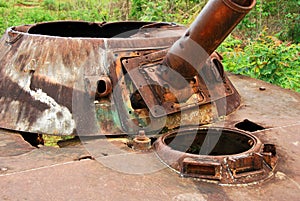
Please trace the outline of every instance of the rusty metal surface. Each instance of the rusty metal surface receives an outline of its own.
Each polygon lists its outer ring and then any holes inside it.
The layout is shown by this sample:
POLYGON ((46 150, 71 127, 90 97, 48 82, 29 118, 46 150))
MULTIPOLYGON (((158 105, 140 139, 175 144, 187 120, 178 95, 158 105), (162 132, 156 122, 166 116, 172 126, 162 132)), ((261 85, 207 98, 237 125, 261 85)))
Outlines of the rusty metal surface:
POLYGON ((285 90, 277 86, 258 80, 252 81, 254 80, 246 76, 238 75, 228 76, 241 95, 242 103, 237 112, 231 114, 226 117, 224 122, 216 122, 215 125, 224 125, 225 127, 234 128, 236 124, 243 121, 247 119, 257 124, 266 129, 270 129, 285 126, 289 126, 294 124, 298 124, 300 120, 300 106, 299 102, 300 94, 290 90, 285 90), (265 87, 265 90, 262 91, 258 88, 265 87), (280 104, 275 102, 282 100, 280 104))
MULTIPOLYGON (((242 76, 230 75, 230 78, 242 95, 242 105, 237 111, 226 117, 225 126, 235 128, 235 124, 248 119, 257 124, 263 126, 265 130, 258 130, 251 133, 259 138, 264 143, 271 143, 276 145, 276 151, 279 158, 273 177, 269 180, 248 186, 221 186, 187 178, 182 178, 168 168, 152 173, 139 175, 120 172, 94 160, 73 160, 85 154, 84 147, 57 149, 35 149, 27 154, 11 157, 1 157, 0 162, 2 169, 0 177, 0 199, 5 200, 102 200, 230 200, 287 200, 298 201, 300 194, 300 168, 300 121, 299 117, 300 111, 300 94, 274 86, 261 81, 242 76), (266 91, 260 91, 259 87, 265 87, 266 91), (72 158, 72 154, 78 155, 72 158)), ((121 152, 124 143, 114 143, 119 148, 118 152, 108 149, 101 153, 107 155, 104 159, 120 166, 125 163, 119 163, 125 156, 133 154, 121 152)), ((144 157, 137 156, 134 164, 148 169, 150 164, 154 164, 159 162, 154 156, 144 157)), ((101 139, 92 142, 94 147, 98 147, 107 139, 101 139)), ((128 166, 128 169, 134 171, 134 166, 128 166)))
POLYGON ((185 125, 200 125, 214 122, 218 118, 234 111, 240 105, 240 96, 224 73, 220 55, 213 52, 216 48, 255 4, 255 0, 243 1, 219 0, 208 3, 188 30, 184 27, 173 23, 134 22, 92 23, 81 21, 57 21, 12 27, 8 28, 0 42, 0 77, 0 127, 9 129, 41 134, 64 135, 115 135, 136 133, 141 126, 147 131, 157 132, 185 125), (182 59, 191 64, 202 64, 186 69, 185 65, 179 65, 169 57, 174 54, 178 43, 189 51, 177 52, 182 59), (175 87, 174 83, 181 85, 180 90, 175 87), (191 120, 188 116, 198 117, 191 120), (195 49, 194 43, 201 49, 195 49), (165 74, 172 79, 165 79, 165 74), (212 17, 215 23, 210 23, 212 17))
POLYGON ((20 134, 5 130, 0 130, 0 157, 4 157, 15 156, 19 155, 24 154, 31 151, 35 149, 35 148, 31 146, 28 142, 24 141, 24 140, 20 134))
MULTIPOLYGON (((163 63, 177 72, 187 79, 193 78, 202 68, 204 63, 208 58, 216 49, 244 17, 254 6, 256 2, 255 0, 240 1, 230 0, 216 0, 208 2, 183 36, 172 46, 164 59, 163 63)), ((164 69, 160 68, 161 73, 160 76, 176 88, 182 88, 184 84, 174 80, 174 73, 164 69)))
POLYGON ((180 174, 185 177, 193 177, 220 184, 249 184, 262 181, 268 179, 273 175, 273 171, 276 166, 278 158, 276 154, 276 149, 274 145, 270 144, 264 144, 256 137, 252 134, 236 130, 226 128, 206 127, 190 127, 176 131, 167 133, 158 138, 154 144, 155 151, 161 160, 180 174))
MULTIPOLYGON (((299 165, 300 95, 244 76, 226 75, 221 62, 221 57, 214 50, 241 19, 255 5, 255 0, 212 0, 187 32, 184 27, 167 23, 135 22, 95 23, 72 21, 51 22, 9 28, 0 41, 0 111, 0 127, 29 132, 62 135, 79 134, 83 144, 63 149, 49 147, 33 148, 16 133, 4 131, 0 134, 0 200, 11 200, 63 199, 70 200, 124 200, 124 195, 133 200, 234 200, 242 198, 252 200, 298 200, 300 193, 299 165), (240 133, 248 132, 245 139, 248 149, 234 154, 226 152, 233 149, 224 145, 227 156, 206 157, 180 152, 180 160, 167 164, 185 176, 197 177, 194 179, 180 177, 165 166, 166 160, 172 160, 173 152, 162 153, 159 158, 149 145, 154 138, 143 137, 140 141, 148 143, 138 151, 131 148, 130 139, 114 138, 107 138, 103 135, 137 134, 138 131, 153 135, 175 129, 174 133, 186 126, 207 124, 209 123, 216 127, 225 127, 225 131, 234 130, 240 133), (201 59, 195 63, 206 63, 197 76, 192 68, 182 68, 177 59, 172 60, 167 52, 169 47, 185 32, 178 45, 192 50, 194 46, 183 46, 184 38, 190 38, 205 49, 205 60, 197 50, 185 58, 189 62, 197 55, 201 59), (181 73, 176 76, 164 76, 165 68, 161 65, 166 55, 172 68, 181 73), (201 179, 210 179, 222 185, 204 183, 201 179), (85 135, 100 135, 100 138, 84 138, 85 135), (225 27, 218 31, 219 19, 225 27), (168 84, 180 89, 173 91, 168 84), (215 19, 216 23, 211 23, 211 18, 215 19), (198 30, 206 36, 197 34, 198 30), (241 98, 235 88, 241 93, 241 98)), ((239 147, 234 143, 233 148, 239 147)))
MULTIPOLYGON (((0 41, 1 49, 0 53, 1 79, 0 88, 1 102, 0 127, 29 132, 62 135, 68 135, 76 133, 76 123, 81 122, 93 132, 104 133, 114 132, 123 133, 122 128, 107 130, 107 126, 97 131, 97 119, 94 108, 87 106, 94 101, 89 99, 89 94, 95 93, 87 90, 97 88, 94 86, 89 88, 87 83, 91 77, 97 78, 102 76, 111 77, 110 72, 114 68, 114 62, 119 59, 118 54, 129 55, 136 51, 153 50, 168 47, 176 41, 185 28, 177 25, 164 23, 156 23, 148 28, 151 23, 135 22, 97 23, 64 21, 60 22, 43 23, 29 26, 10 27, 0 41), (87 28, 88 32, 84 32, 81 28, 87 28), (147 27, 138 32, 143 25, 147 27), (78 114, 73 114, 75 109, 78 114)), ((118 125, 118 119, 113 125, 118 125)), ((112 99, 111 95, 108 100, 112 99)))
POLYGON ((8 28, 0 43, 0 77, 0 127, 9 129, 41 134, 64 135, 109 135, 132 134, 143 128, 147 132, 158 132, 185 125, 199 125, 211 123, 235 110, 240 104, 240 96, 225 74, 221 61, 221 56, 213 51, 224 39, 255 4, 255 0, 244 1, 218 0, 209 2, 189 29, 172 23, 134 22, 94 23, 79 21, 58 21, 19 26, 8 28), (173 50, 177 42, 192 51, 183 51, 179 53, 186 62, 201 63, 201 67, 188 68, 184 65, 169 63, 165 66, 165 60, 171 60, 168 54, 174 54, 173 50), (194 48, 194 42, 203 49, 206 57, 202 57, 203 51, 194 48), (172 83, 183 85, 179 91, 172 83), (172 76, 171 80, 164 80, 167 71, 168 76, 172 76), (180 73, 171 73, 173 68, 180 73), (211 23, 210 17, 214 19, 215 23, 211 23), (193 76, 186 76, 187 71, 193 76), (189 39, 183 44, 185 37, 189 39), (180 41, 176 42, 181 35, 180 41))
POLYGON ((43 167, 55 165, 58 163, 63 163, 73 161, 77 161, 86 156, 90 155, 84 147, 76 147, 64 148, 60 149, 53 147, 43 147, 37 148, 33 147, 28 143, 22 139, 18 133, 8 132, 1 129, 1 143, 0 156, 0 175, 7 174, 14 174, 20 172, 25 172, 34 169, 45 168, 43 167), (9 139, 9 143, 5 143, 9 139))
MULTIPOLYGON (((167 51, 160 51, 155 53, 144 55, 146 56, 129 59, 124 59, 123 64, 140 95, 154 117, 160 117, 201 105, 203 105, 214 102, 219 99, 224 98, 231 95, 235 101, 231 101, 227 103, 226 107, 230 109, 223 114, 228 114, 232 112, 231 108, 236 108, 239 104, 240 97, 225 74, 221 75, 218 73, 214 74, 215 66, 211 60, 217 61, 221 64, 220 69, 224 71, 221 62, 216 53, 212 54, 199 74, 189 84, 189 86, 179 90, 174 88, 167 82, 161 79, 158 74, 158 70, 162 64, 161 63, 167 51), (158 110, 157 106, 161 106, 163 109, 158 110)), ((181 82, 182 77, 178 79, 174 78, 177 82, 181 82)), ((223 113, 219 111, 219 115, 223 113)))

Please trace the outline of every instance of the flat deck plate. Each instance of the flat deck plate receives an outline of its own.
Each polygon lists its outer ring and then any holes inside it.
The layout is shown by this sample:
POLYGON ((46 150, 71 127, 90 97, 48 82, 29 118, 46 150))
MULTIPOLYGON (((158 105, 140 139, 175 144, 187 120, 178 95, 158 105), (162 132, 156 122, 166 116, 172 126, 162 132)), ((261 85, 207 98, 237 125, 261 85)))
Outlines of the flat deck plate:
POLYGON ((79 160, 89 154, 85 148, 103 144, 107 144, 107 139, 103 138, 92 141, 80 146, 65 148, 44 147, 39 149, 34 149, 15 136, 6 137, 15 134, 0 133, 0 200, 156 200, 244 200, 299 200, 300 194, 300 94, 271 85, 264 82, 242 76, 231 75, 230 79, 236 87, 242 98, 242 106, 234 113, 226 117, 224 121, 214 124, 218 126, 223 125, 234 129, 234 125, 246 119, 265 128, 251 133, 259 137, 264 142, 275 144, 279 158, 275 173, 269 180, 255 184, 243 186, 223 186, 187 178, 182 178, 176 173, 167 168, 163 168, 157 158, 152 155, 131 153, 121 149, 117 150, 113 147, 122 147, 122 143, 114 139, 113 146, 99 152, 98 160, 79 160), (12 149, 18 150, 20 146, 22 151, 8 154, 12 149), (151 166, 157 167, 157 171, 147 171, 151 166), (122 171, 118 170, 114 165, 118 165, 123 167, 122 171), (141 170, 145 173, 136 174, 135 169, 141 170), (2 142, 7 141, 15 140, 15 144, 2 142), (263 86, 266 90, 258 90, 263 86), (133 159, 127 161, 123 158, 133 159))

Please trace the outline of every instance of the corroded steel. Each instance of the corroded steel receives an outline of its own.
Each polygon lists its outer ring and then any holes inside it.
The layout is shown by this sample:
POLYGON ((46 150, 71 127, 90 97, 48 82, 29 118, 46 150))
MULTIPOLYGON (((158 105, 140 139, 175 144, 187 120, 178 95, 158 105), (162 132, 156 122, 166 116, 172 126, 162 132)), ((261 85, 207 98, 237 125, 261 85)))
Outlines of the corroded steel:
MULTIPOLYGON (((155 117, 159 117, 189 109, 199 105, 204 105, 220 99, 224 99, 227 97, 233 97, 236 101, 228 101, 227 104, 226 111, 218 111, 219 113, 228 114, 232 112, 239 104, 239 96, 230 81, 224 73, 220 74, 217 72, 224 71, 219 56, 215 53, 210 56, 203 68, 201 75, 195 76, 194 81, 191 81, 188 87, 181 89, 170 90, 171 86, 157 75, 163 58, 165 58, 166 51, 161 51, 159 52, 127 60, 128 59, 123 60, 123 65, 127 71, 143 100, 148 107, 151 113, 155 117), (157 109, 157 105, 163 106, 163 109, 157 109), (217 69, 215 63, 219 64, 217 69)), ((217 101, 217 105, 222 105, 223 101, 219 104, 217 101)))
POLYGON ((162 161, 182 175, 188 177, 194 177, 206 180, 212 180, 222 184, 242 184, 256 182, 267 179, 272 175, 278 159, 275 146, 271 144, 264 144, 256 137, 252 134, 236 130, 221 128, 215 128, 187 128, 183 130, 168 133, 160 137, 154 144, 155 149, 157 154, 162 161))
MULTIPOLYGON (((9 28, 0 42, 0 76, 0 127, 28 132, 67 135, 71 134, 88 135, 103 135, 135 134, 140 131, 139 135, 133 139, 135 149, 153 153, 150 147, 151 140, 145 134, 164 133, 155 143, 154 147, 161 160, 184 176, 214 181, 220 184, 253 184, 271 177, 275 173, 275 182, 286 184, 285 189, 299 189, 297 174, 299 158, 298 140, 299 116, 299 96, 273 86, 259 86, 261 82, 242 77, 233 76, 245 96, 243 101, 224 71, 219 53, 213 52, 241 19, 254 6, 255 0, 211 0, 188 31, 182 26, 166 23, 136 22, 94 23, 71 21, 50 22, 9 28), (187 41, 193 41, 204 49, 204 53, 184 51, 181 55, 200 58, 194 62, 202 64, 195 68, 186 63, 171 56, 177 46, 170 47, 183 35, 177 44, 181 48, 193 49, 187 41), (242 100, 244 104, 232 115, 225 117, 227 128, 215 128, 221 135, 211 152, 201 150, 202 145, 211 145, 216 133, 206 133, 206 128, 192 126, 212 123, 216 124, 225 122, 217 121, 219 117, 236 111, 242 100), (166 69, 181 73, 170 79, 163 75, 166 69), (285 158, 277 167, 277 151, 285 158), (284 93, 284 101, 278 101, 273 97, 281 97, 278 93, 284 93), (270 143, 273 141, 279 145, 279 149, 270 143), (251 122, 248 118, 256 120, 260 125, 251 122), (185 139, 193 136, 191 144, 185 139), (180 141, 179 145, 172 141, 176 138, 180 141), (175 78, 184 77, 183 82, 175 78), (244 129, 254 133, 243 132, 244 129), (275 172, 276 168, 281 172, 275 172)), ((8 181, 12 178, 19 179, 19 175, 43 169, 41 165, 48 164, 48 172, 52 172, 58 161, 71 164, 69 160, 96 159, 81 150, 77 153, 73 150, 63 149, 53 152, 46 150, 53 155, 62 155, 57 157, 46 157, 42 149, 35 149, 22 140, 21 136, 12 132, 1 130, 0 156, 3 164, 0 168, 0 175, 8 181), (11 159, 8 156, 19 156, 11 159)), ((163 182, 171 187, 163 193, 168 195, 182 186, 189 190, 200 190, 198 182, 174 177, 167 169, 147 177, 152 188, 151 195, 156 195, 157 191, 152 190, 163 182), (171 179, 181 185, 170 182, 171 179)), ((157 165, 156 157, 142 157, 118 138, 113 143, 119 150, 108 149, 103 152, 97 149, 101 156, 118 166, 124 165, 114 160, 121 160, 126 156, 137 156, 133 164, 143 165, 147 162, 157 165)), ((98 184, 99 178, 107 176, 109 183, 121 177, 108 168, 101 168, 99 172, 94 163, 88 168, 83 168, 85 173, 90 167, 97 174, 97 180, 86 177, 92 184, 98 184)), ((205 186, 209 196, 219 195, 220 200, 224 200, 224 192, 234 193, 235 189, 221 189, 219 193, 213 191, 220 186, 215 186, 211 189, 205 186)), ((263 196, 269 198, 264 188, 255 188, 249 198, 263 196)), ((91 142, 93 148, 107 144, 105 137, 91 142)), ((127 179, 138 185, 136 177, 127 175, 127 179)), ((279 189, 270 188, 270 183, 266 185, 274 192, 273 197, 277 196, 279 189)), ((134 171, 135 165, 129 166, 126 160, 126 167, 134 171)), ((241 195, 240 188, 236 194, 241 195)), ((113 183, 113 187, 120 186, 113 183)))
MULTIPOLYGON (((190 79, 197 75, 203 64, 210 54, 212 54, 216 49, 243 18, 253 7, 257 1, 254 0, 214 0, 207 3, 195 20, 180 39, 173 45, 165 58, 163 63, 173 69, 184 77, 190 79), (187 59, 186 57, 190 58, 192 59, 187 59)), ((181 88, 185 86, 184 84, 173 80, 174 74, 168 70, 161 68, 160 76, 177 88, 181 88)))
POLYGON ((113 98, 111 92, 113 87, 117 84, 118 80, 113 79, 114 71, 121 73, 120 59, 140 53, 168 47, 175 42, 185 29, 184 27, 172 24, 160 23, 138 22, 94 23, 66 21, 59 21, 39 24, 13 27, 9 28, 0 41, 1 50, 0 54, 1 78, 0 89, 1 101, 0 127, 29 132, 49 134, 67 135, 76 133, 76 122, 82 122, 85 128, 90 128, 93 133, 98 129, 97 133, 110 134, 119 134, 124 132, 119 122, 118 112, 111 103, 113 98), (86 106, 96 101, 95 108, 99 110, 86 106), (101 126, 95 128, 99 119, 101 126), (110 124, 103 123, 103 118, 110 124), (105 90, 101 89, 105 83, 105 90), (92 95, 96 93, 96 100, 92 95), (75 109, 77 114, 73 115, 75 109))
POLYGON ((151 139, 147 137, 144 130, 140 130, 137 136, 133 139, 133 143, 132 143, 134 150, 139 151, 145 151, 150 150, 151 146, 151 139))
MULTIPOLYGON (((77 160, 83 156, 87 156, 86 145, 83 145, 60 149, 51 147, 45 147, 38 149, 30 147, 25 141, 21 142, 12 135, 1 130, 0 137, 0 200, 51 200, 58 198, 69 200, 82 200, 88 198, 92 200, 122 200, 126 199, 135 200, 212 200, 218 201, 243 199, 248 200, 287 200, 298 201, 300 194, 299 186, 300 180, 299 174, 300 162, 300 94, 259 80, 239 75, 229 75, 230 79, 243 98, 241 106, 233 113, 226 117, 225 126, 236 130, 235 125, 242 122, 246 119, 264 128, 251 133, 260 139, 263 144, 270 143, 276 144, 276 154, 279 158, 278 163, 274 171, 274 176, 269 180, 250 185, 241 185, 232 186, 214 185, 194 179, 184 179, 168 168, 152 173, 138 175, 120 172, 94 160, 77 160), (261 91, 262 86, 265 90, 261 91), (27 193, 23 192, 25 188, 27 193)), ((125 162, 124 157, 132 157, 132 152, 120 154, 108 150, 102 154, 104 159, 115 162, 118 166, 128 166, 130 161, 125 162), (115 160, 117 155, 119 161, 115 160)), ((145 157, 137 152, 134 159, 136 163, 128 168, 135 170, 142 166, 148 170, 150 164, 160 163, 156 157, 145 157)), ((97 148, 109 140, 102 138, 95 142, 97 148)), ((114 142, 120 139, 118 146, 122 149, 126 147, 120 138, 113 137, 114 142)), ((251 130, 251 125, 246 127, 238 127, 251 130)), ((213 125, 218 126, 219 121, 213 125)), ((97 140, 89 140, 90 143, 97 140)))
POLYGON ((74 134, 87 135, 106 135, 135 134, 142 128, 147 133, 165 132, 180 126, 209 124, 221 117, 233 112, 240 104, 240 96, 225 74, 221 61, 221 56, 213 51, 254 4, 254 0, 244 2, 227 0, 221 1, 210 1, 187 32, 185 27, 171 23, 133 22, 93 23, 74 21, 59 21, 12 27, 7 30, 0 42, 0 73, 1 77, 0 86, 0 127, 10 129, 41 134, 68 135, 74 134), (165 80, 161 69, 167 67, 163 65, 166 58, 170 59, 168 55, 174 53, 169 48, 182 36, 186 38, 188 34, 199 45, 204 47, 208 58, 201 57, 202 52, 195 51, 191 59, 200 58, 203 65, 196 75, 192 69, 185 69, 184 65, 171 67, 180 73, 171 80, 165 80), (180 89, 173 86, 174 81, 180 83, 185 82, 185 87, 180 89), (192 78, 177 69, 191 72, 192 78), (210 17, 214 17, 215 23, 208 23, 210 17), (203 41, 209 41, 207 46, 203 41), (220 16, 224 21, 219 21, 220 16))

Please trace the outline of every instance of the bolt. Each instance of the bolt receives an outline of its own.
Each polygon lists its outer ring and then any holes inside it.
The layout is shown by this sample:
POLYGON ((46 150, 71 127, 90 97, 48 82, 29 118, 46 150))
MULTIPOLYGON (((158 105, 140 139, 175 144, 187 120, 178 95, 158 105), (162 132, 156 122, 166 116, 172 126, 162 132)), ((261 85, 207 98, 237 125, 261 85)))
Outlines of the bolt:
POLYGON ((150 72, 154 72, 155 70, 151 68, 149 68, 148 71, 150 72))
POLYGON ((151 147, 151 139, 147 137, 144 130, 139 130, 137 135, 133 140, 133 146, 135 150, 140 151, 146 151, 150 149, 151 147))
POLYGON ((158 69, 156 70, 158 70, 157 73, 157 74, 161 75, 168 72, 169 69, 164 65, 159 65, 158 69))
POLYGON ((137 136, 136 135, 135 139, 143 141, 146 137, 145 132, 144 130, 139 130, 137 136))

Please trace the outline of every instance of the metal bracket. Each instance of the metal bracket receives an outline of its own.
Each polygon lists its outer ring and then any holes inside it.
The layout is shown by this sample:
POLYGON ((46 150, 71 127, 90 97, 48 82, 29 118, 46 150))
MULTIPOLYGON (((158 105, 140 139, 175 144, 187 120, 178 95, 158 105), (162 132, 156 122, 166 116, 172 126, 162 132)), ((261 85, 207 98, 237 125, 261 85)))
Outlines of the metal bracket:
POLYGON ((158 118, 170 114, 212 102, 230 95, 235 92, 234 87, 226 76, 221 80, 215 79, 215 67, 212 62, 207 62, 198 76, 195 76, 193 83, 187 84, 187 87, 183 89, 172 89, 168 82, 164 81, 159 75, 160 64, 162 66, 162 61, 168 50, 163 50, 161 51, 138 57, 125 59, 122 62, 123 65, 153 116, 158 118), (166 98, 170 93, 171 98, 166 98))

